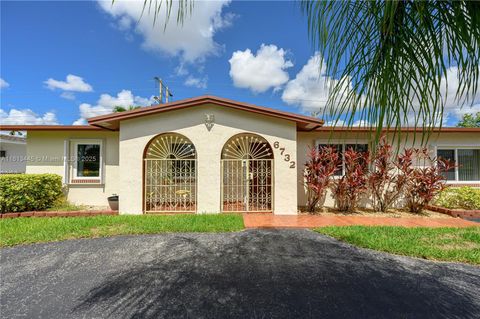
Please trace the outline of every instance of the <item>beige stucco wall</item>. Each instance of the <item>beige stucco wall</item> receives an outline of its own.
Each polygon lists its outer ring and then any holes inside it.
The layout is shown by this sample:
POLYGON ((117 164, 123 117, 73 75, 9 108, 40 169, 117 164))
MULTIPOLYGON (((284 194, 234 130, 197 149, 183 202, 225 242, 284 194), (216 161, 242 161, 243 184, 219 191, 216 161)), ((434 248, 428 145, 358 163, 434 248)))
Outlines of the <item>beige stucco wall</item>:
MULTIPOLYGON (((28 133, 27 142, 27 173, 53 173, 63 176, 65 171, 63 161, 65 140, 87 139, 102 139, 104 148, 104 183, 100 185, 68 185, 68 198, 72 203, 104 207, 108 206, 107 197, 115 193, 120 195, 120 213, 141 214, 143 210, 142 176, 143 172, 143 155, 145 147, 152 138, 159 134, 170 132, 182 133, 194 143, 197 153, 197 168, 198 188, 197 193, 198 213, 218 213, 221 209, 221 150, 230 137, 240 133, 250 132, 263 136, 273 147, 276 141, 296 163, 296 168, 290 168, 290 162, 286 161, 279 148, 274 148, 274 192, 273 209, 275 214, 297 214, 297 207, 306 205, 306 190, 303 184, 303 171, 308 147, 319 141, 326 143, 369 143, 370 139, 366 133, 341 133, 297 132, 295 123, 293 122, 213 105, 205 105, 192 108, 123 121, 119 132, 95 131, 57 131, 53 132, 33 131, 28 133), (215 124, 209 132, 204 123, 206 114, 214 114, 215 124)), ((480 146, 480 133, 443 133, 431 135, 428 146, 433 152, 437 146, 480 146)), ((400 147, 412 147, 413 137, 410 133, 409 140, 400 147)), ((328 193, 325 205, 333 207, 333 200, 328 193)), ((418 147, 422 136, 417 134, 416 139, 418 147)))
POLYGON ((118 136, 118 132, 96 131, 89 132, 79 131, 56 131, 52 132, 38 131, 30 131, 27 136, 27 164, 26 173, 50 173, 57 174, 64 177, 64 140, 89 139, 98 139, 103 140, 104 153, 104 183, 100 185, 90 184, 81 185, 69 184, 67 188, 68 191, 67 196, 69 201, 76 204, 89 205, 101 207, 108 207, 107 197, 119 191, 118 184, 119 147, 118 136))
MULTIPOLYGON (((309 147, 313 146, 316 142, 320 141, 333 144, 338 143, 356 143, 363 144, 365 143, 372 144, 372 139, 367 133, 337 132, 333 133, 321 132, 298 132, 297 137, 297 155, 298 165, 297 169, 298 181, 297 193, 298 205, 302 206, 306 205, 307 199, 307 192, 303 182, 304 166, 307 160, 307 152, 309 147)), ((480 133, 445 133, 432 133, 426 144, 430 151, 434 154, 437 146, 459 146, 480 147, 480 133)), ((400 145, 400 150, 411 147, 421 147, 422 139, 422 134, 402 134, 400 145)), ((325 206, 334 207, 334 202, 330 192, 327 192, 325 206)), ((398 142, 394 142, 393 145, 398 146, 398 142)), ((449 184, 456 184, 454 181, 449 184)))
MULTIPOLYGON (((161 133, 174 132, 184 135, 192 141, 195 146, 197 154, 198 204, 197 213, 219 213, 221 200, 221 167, 220 160, 222 148, 229 138, 236 134, 250 132, 263 136, 272 146, 277 141, 291 156, 291 161, 296 161, 296 124, 293 122, 213 105, 205 105, 141 118, 122 121, 120 129, 120 165, 122 173, 119 177, 120 213, 142 214, 142 187, 143 155, 146 145, 152 138, 161 133), (213 114, 215 118, 215 124, 209 132, 205 125, 205 114, 213 114)), ((275 214, 297 214, 297 202, 295 189, 297 185, 297 168, 289 168, 290 164, 280 154, 280 149, 274 149, 274 197, 273 208, 275 214)))

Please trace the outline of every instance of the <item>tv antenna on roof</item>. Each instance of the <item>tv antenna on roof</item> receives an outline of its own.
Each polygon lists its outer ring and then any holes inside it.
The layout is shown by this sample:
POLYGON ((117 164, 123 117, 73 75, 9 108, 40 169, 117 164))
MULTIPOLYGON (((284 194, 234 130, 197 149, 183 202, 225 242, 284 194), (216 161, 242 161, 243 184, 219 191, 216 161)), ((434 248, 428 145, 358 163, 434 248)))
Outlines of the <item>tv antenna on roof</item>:
POLYGON ((163 97, 165 97, 165 103, 168 103, 170 97, 173 97, 173 94, 168 87, 168 86, 165 85, 162 79, 158 77, 154 77, 154 81, 155 80, 158 82, 159 86, 159 96, 155 96, 154 98, 159 104, 163 104, 163 97))

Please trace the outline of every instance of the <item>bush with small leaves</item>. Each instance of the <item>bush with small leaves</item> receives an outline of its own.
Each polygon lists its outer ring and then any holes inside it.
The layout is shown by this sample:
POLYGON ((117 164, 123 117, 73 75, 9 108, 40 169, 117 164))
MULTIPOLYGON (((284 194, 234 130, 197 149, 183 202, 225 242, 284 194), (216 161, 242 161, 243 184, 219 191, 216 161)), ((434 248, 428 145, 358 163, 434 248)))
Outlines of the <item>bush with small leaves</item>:
POLYGON ((62 194, 62 179, 59 175, 51 174, 13 174, 9 175, 0 175, 0 213, 44 210, 52 206, 62 194))
POLYGON ((471 187, 465 186, 466 187, 454 188, 450 187, 441 192, 434 202, 435 205, 447 208, 455 208, 471 210, 480 210, 480 189, 476 189, 471 187))

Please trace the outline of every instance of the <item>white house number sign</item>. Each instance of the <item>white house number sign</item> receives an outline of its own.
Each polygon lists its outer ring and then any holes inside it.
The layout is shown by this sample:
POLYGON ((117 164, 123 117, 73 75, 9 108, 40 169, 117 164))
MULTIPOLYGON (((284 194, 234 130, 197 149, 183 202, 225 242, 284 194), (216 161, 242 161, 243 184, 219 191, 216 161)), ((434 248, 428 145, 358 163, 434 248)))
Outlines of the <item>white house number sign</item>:
POLYGON ((277 148, 280 152, 280 155, 283 156, 284 161, 289 163, 289 168, 294 168, 296 167, 296 163, 295 161, 291 161, 291 156, 290 154, 285 152, 287 150, 277 141, 275 141, 273 145, 276 150, 277 148))

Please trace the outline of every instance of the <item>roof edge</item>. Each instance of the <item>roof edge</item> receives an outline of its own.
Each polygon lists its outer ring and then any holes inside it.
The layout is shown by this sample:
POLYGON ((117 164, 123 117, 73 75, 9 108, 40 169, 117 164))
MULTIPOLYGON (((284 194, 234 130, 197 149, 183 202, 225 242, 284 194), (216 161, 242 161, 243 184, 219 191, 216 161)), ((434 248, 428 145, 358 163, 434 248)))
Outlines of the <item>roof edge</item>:
MULTIPOLYGON (((110 129, 94 125, 0 125, 0 131, 111 131, 110 129)), ((370 132, 375 131, 375 128, 363 127, 353 127, 351 128, 345 127, 322 126, 314 129, 306 130, 299 130, 302 132, 329 132, 333 131, 338 132, 370 132)), ((480 133, 480 128, 447 127, 440 128, 433 128, 432 131, 437 132, 464 133, 470 132, 473 133, 480 133)), ((404 127, 400 128, 400 132, 421 132, 424 130, 420 127, 404 127)), ((388 132, 398 132, 399 130, 395 128, 384 128, 383 131, 388 132)))
MULTIPOLYGON (((329 132, 333 131, 338 132, 373 132, 377 129, 374 127, 345 127, 323 126, 315 129, 313 132, 329 132)), ((474 128, 452 127, 435 127, 431 128, 425 128, 426 131, 436 132, 440 132, 447 133, 445 132, 455 133, 459 133, 476 132, 480 133, 480 128, 474 128)), ((425 130, 421 127, 402 127, 398 129, 396 128, 383 128, 382 131, 385 132, 422 132, 425 130)))
POLYGON ((171 111, 183 108, 194 106, 201 104, 209 103, 229 106, 246 111, 250 111, 261 114, 285 119, 298 122, 309 123, 314 123, 318 125, 323 125, 324 121, 320 119, 312 117, 291 112, 282 111, 271 108, 264 107, 248 103, 241 102, 209 95, 200 96, 168 103, 151 106, 123 112, 107 114, 86 119, 91 126, 99 123, 118 120, 118 121, 145 116, 152 114, 171 111))
POLYGON ((0 130, 3 131, 105 131, 105 129, 98 127, 90 125, 0 125, 0 130))

